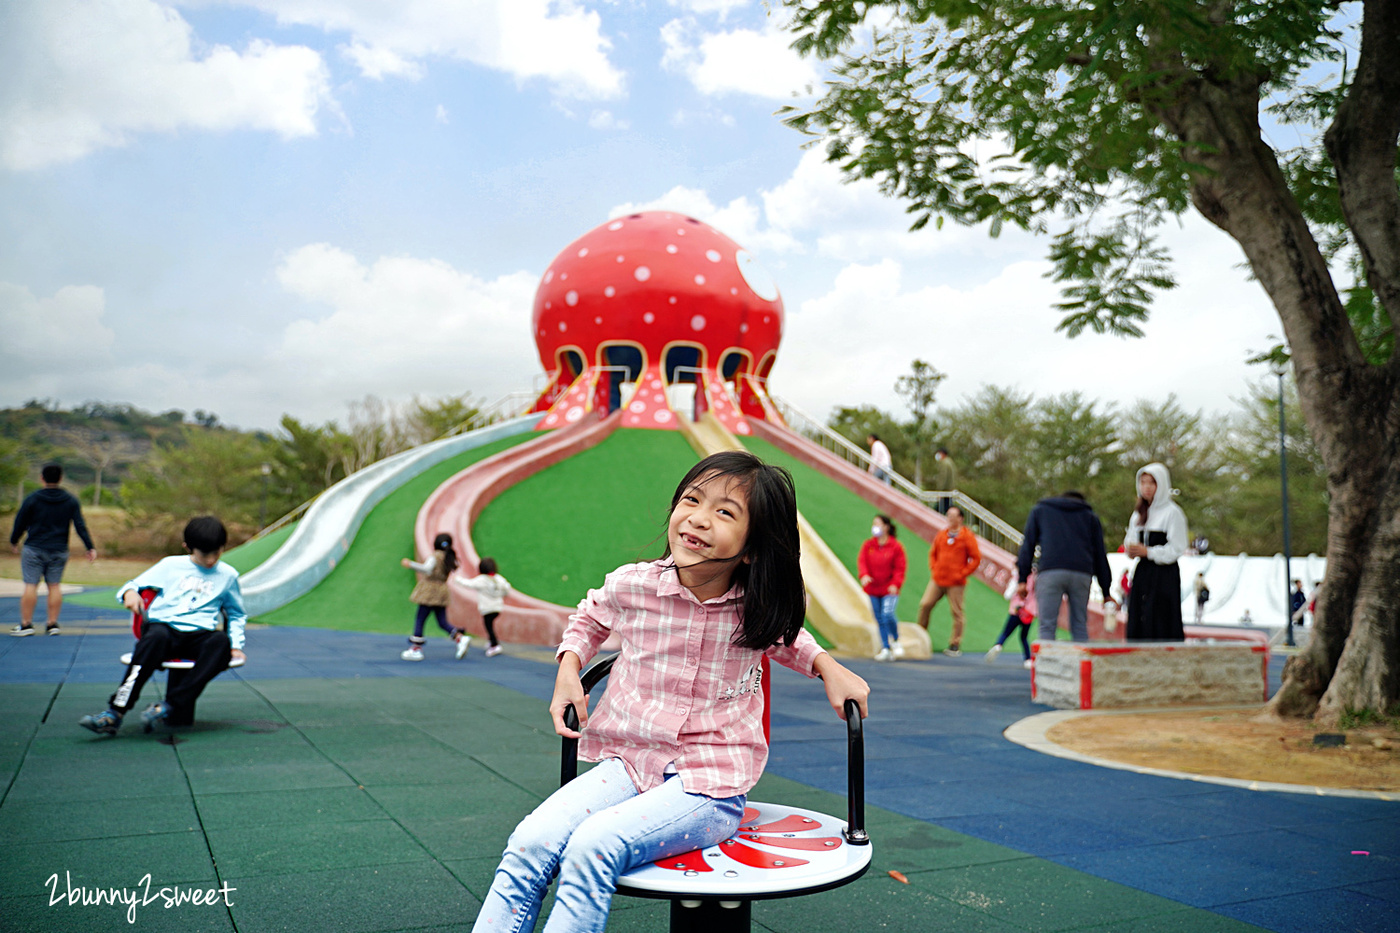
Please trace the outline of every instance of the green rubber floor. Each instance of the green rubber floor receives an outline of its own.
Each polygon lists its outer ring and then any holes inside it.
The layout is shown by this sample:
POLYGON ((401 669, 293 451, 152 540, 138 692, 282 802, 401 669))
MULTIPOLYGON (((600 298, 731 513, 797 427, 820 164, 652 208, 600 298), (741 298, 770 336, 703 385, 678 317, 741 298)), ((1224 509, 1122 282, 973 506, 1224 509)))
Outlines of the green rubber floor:
MULTIPOLYGON (((0 729, 0 839, 0 929, 20 931, 305 931, 466 931, 470 928, 507 836, 518 820, 557 785, 559 740, 540 726, 548 721, 544 699, 467 675, 455 676, 243 680, 225 676, 212 683, 199 703, 199 724, 171 744, 129 722, 118 738, 98 738, 74 726, 79 715, 102 707, 111 683, 0 683, 0 701, 9 713, 0 729), (213 903, 164 908, 162 889, 171 897, 218 890, 213 903), (83 905, 82 897, 99 889, 138 901, 83 905)), ((873 868, 858 882, 820 895, 754 904, 754 930, 787 933, 822 931, 1035 931, 1039 930, 1248 931, 1254 927, 888 811, 869 808, 866 821, 876 842, 873 868)), ((765 775, 752 796, 843 815, 845 799, 783 778, 765 775)), ((669 907, 663 902, 618 897, 608 931, 663 931, 669 907)))

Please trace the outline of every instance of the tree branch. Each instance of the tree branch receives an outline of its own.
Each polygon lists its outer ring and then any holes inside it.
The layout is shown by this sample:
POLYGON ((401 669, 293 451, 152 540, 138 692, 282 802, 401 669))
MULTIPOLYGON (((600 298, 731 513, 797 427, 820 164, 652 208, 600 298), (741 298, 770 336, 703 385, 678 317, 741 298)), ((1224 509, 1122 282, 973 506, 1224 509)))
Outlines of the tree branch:
MULTIPOLYGON (((1400 327, 1400 190, 1396 183, 1397 141, 1400 136, 1400 27, 1400 5, 1392 0, 1365 0, 1361 49, 1355 76, 1323 140, 1337 173, 1341 205, 1347 224, 1355 235, 1371 287, 1394 330, 1400 327)), ((1400 353, 1391 355, 1391 367, 1400 369, 1400 353)))

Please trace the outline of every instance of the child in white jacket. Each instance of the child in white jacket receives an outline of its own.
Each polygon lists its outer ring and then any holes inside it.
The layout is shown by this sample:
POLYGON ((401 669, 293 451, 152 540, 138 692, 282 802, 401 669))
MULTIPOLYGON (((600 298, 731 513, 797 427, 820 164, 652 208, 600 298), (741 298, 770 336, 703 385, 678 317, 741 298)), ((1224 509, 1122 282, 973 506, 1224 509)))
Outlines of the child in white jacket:
POLYGON ((486 657, 493 657, 501 653, 502 648, 493 629, 495 620, 504 607, 504 600, 510 591, 510 586, 506 578, 499 574, 496 561, 490 557, 483 557, 479 564, 479 574, 465 581, 466 585, 472 587, 478 593, 478 605, 490 643, 485 652, 486 657))

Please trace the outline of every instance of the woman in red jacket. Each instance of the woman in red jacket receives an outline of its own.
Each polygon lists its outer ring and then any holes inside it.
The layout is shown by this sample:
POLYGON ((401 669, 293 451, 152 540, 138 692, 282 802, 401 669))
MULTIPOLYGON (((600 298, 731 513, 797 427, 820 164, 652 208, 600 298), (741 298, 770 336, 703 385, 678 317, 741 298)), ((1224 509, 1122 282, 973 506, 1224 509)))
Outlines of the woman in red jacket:
POLYGON ((904 651, 898 642, 898 631, 895 609, 906 572, 906 557, 903 547, 896 539, 896 530, 889 516, 879 513, 872 522, 872 537, 863 543, 858 556, 858 575, 864 591, 870 598, 874 615, 879 631, 882 647, 875 657, 876 661, 886 661, 903 656, 904 651))

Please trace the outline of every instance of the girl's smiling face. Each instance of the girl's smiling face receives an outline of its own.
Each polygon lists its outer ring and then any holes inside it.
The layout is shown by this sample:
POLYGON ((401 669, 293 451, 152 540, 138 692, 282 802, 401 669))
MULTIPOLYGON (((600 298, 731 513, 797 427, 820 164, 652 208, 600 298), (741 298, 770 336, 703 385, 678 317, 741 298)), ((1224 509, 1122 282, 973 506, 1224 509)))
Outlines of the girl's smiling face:
POLYGON ((684 490, 671 514, 668 526, 668 545, 678 567, 683 569, 700 562, 732 560, 742 553, 747 541, 749 522, 748 496, 743 484, 728 476, 717 476, 712 473, 701 477, 684 490))

